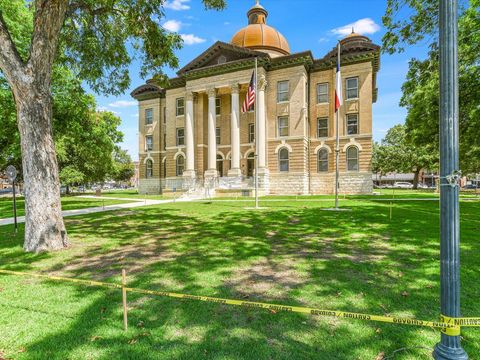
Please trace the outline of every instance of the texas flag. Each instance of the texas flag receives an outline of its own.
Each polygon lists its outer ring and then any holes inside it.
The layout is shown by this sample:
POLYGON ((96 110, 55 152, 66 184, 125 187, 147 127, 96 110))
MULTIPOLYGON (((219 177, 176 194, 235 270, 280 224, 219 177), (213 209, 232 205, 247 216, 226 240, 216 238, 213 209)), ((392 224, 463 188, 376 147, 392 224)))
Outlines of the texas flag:
POLYGON ((341 106, 342 102, 343 102, 342 89, 341 67, 341 58, 340 60, 341 53, 340 42, 338 45, 337 67, 336 78, 335 99, 335 112, 337 112, 341 106))

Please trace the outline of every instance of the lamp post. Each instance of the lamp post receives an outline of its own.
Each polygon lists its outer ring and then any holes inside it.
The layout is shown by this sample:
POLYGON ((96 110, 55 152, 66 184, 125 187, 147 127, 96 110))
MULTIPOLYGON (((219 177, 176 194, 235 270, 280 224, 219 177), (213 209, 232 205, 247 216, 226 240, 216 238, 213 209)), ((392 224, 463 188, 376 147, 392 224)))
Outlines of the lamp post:
MULTIPOLYGON (((440 36, 440 188, 440 215, 441 267, 440 271, 441 279, 441 307, 442 315, 452 318, 460 317, 460 247, 459 180, 459 126, 458 115, 459 111, 458 82, 458 0, 440 0, 439 18, 440 36)), ((467 360, 468 356, 461 346, 459 334, 447 334, 443 332, 441 336, 441 342, 436 345, 433 356, 436 360, 467 360)))

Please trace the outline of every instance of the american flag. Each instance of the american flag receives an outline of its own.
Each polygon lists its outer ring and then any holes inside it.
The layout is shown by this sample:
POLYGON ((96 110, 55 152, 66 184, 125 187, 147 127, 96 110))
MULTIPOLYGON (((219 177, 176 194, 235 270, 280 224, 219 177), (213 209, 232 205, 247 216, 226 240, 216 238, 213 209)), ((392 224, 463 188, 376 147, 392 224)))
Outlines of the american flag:
POLYGON ((246 113, 246 112, 250 111, 255 103, 256 95, 255 82, 256 84, 255 77, 255 70, 252 74, 251 80, 248 89, 245 100, 242 107, 242 113, 246 113))
POLYGON ((342 85, 340 57, 341 55, 340 44, 338 44, 338 55, 337 66, 336 79, 335 100, 335 112, 337 112, 341 106, 343 101, 342 90, 342 85))

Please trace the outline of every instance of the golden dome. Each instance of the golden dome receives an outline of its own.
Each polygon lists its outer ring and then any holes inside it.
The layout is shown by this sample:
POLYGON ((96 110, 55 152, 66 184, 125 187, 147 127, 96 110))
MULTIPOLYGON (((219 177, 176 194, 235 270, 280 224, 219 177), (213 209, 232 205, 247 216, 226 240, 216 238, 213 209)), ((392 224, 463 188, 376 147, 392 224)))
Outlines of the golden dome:
POLYGON ((275 55, 290 55, 290 48, 288 42, 282 34, 272 27, 266 24, 266 19, 269 13, 257 1, 256 5, 250 9, 247 15, 249 20, 249 25, 238 31, 232 38, 231 43, 235 45, 255 50, 263 51, 275 55))

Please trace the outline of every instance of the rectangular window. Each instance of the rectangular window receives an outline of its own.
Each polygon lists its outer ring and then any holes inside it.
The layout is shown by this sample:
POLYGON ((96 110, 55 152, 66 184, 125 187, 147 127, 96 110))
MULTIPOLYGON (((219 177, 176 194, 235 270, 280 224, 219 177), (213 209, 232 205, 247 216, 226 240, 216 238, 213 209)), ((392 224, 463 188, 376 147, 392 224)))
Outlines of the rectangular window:
POLYGON ((166 107, 163 107, 163 123, 166 124, 166 107))
POLYGON ((253 124, 249 124, 249 143, 254 143, 255 141, 255 124, 251 123, 253 124))
POLYGON ((317 84, 317 103, 319 104, 324 103, 328 103, 329 101, 329 84, 327 83, 323 83, 321 84, 317 84))
POLYGON ((148 135, 147 137, 146 135, 146 150, 148 151, 152 151, 153 149, 153 136, 148 135))
POLYGON ((184 98, 177 98, 176 101, 176 116, 184 116, 185 114, 185 102, 184 98))
POLYGON ((278 136, 280 137, 284 137, 289 136, 289 118, 284 116, 285 117, 279 117, 278 120, 278 136))
POLYGON ((221 144, 221 131, 220 127, 217 127, 216 130, 216 144, 219 145, 221 144))
POLYGON ((289 100, 289 81, 281 81, 277 83, 277 101, 278 103, 283 102, 288 102, 289 100))
POLYGON ((185 145, 185 132, 184 128, 177 128, 176 131, 176 144, 177 146, 181 146, 185 145))
POLYGON ((346 129, 347 135, 355 135, 359 133, 358 130, 359 127, 358 114, 347 114, 346 121, 346 129))
POLYGON ((328 118, 320 118, 318 119, 317 120, 317 137, 319 138, 323 138, 328 137, 328 118))
POLYGON ((353 77, 355 78, 347 78, 346 81, 346 93, 347 97, 346 98, 347 100, 352 99, 358 99, 359 95, 358 88, 358 77, 353 77))
POLYGON ((216 108, 216 114, 217 116, 221 115, 221 98, 216 98, 215 104, 216 108))
POLYGON ((150 109, 145 109, 145 123, 146 125, 150 125, 153 124, 153 109, 149 108, 150 109))

